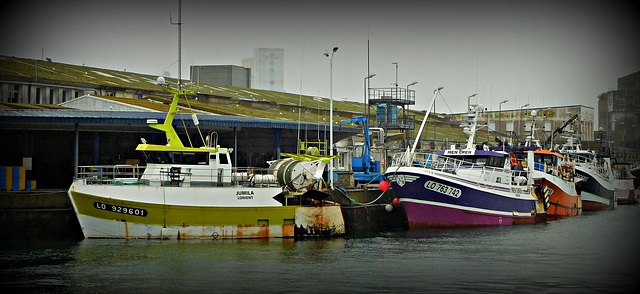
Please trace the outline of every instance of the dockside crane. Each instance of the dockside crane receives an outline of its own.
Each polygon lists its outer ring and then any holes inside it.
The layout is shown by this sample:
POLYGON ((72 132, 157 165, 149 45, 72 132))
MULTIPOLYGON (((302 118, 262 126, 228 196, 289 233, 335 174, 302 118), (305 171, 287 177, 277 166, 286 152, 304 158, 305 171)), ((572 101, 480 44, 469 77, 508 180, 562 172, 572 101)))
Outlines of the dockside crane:
POLYGON ((547 138, 547 139, 544 144, 544 148, 547 149, 552 149, 552 144, 554 137, 558 134, 563 133, 565 128, 575 120, 577 119, 579 115, 577 114, 568 120, 561 126, 552 131, 551 136, 547 138))
POLYGON ((354 143, 354 149, 352 157, 352 169, 354 173, 354 178, 356 182, 364 182, 379 181, 383 175, 380 172, 380 161, 375 161, 371 155, 371 145, 370 132, 367 118, 363 117, 353 117, 352 119, 342 120, 340 123, 341 127, 343 123, 353 122, 358 125, 363 124, 364 126, 364 143, 354 143))

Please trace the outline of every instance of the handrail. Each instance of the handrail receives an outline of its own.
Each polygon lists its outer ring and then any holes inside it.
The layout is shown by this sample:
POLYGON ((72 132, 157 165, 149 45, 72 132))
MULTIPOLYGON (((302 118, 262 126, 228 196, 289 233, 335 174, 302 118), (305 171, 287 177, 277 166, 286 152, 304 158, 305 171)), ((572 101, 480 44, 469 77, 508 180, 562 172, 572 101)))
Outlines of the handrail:
POLYGON ((171 167, 161 168, 156 172, 147 170, 147 166, 117 165, 94 165, 90 166, 78 166, 78 178, 83 179, 86 184, 96 185, 105 184, 109 185, 136 184, 149 185, 150 179, 157 179, 164 185, 171 185, 172 181, 177 181, 181 183, 186 183, 217 186, 215 185, 248 186, 279 186, 276 176, 270 173, 269 169, 248 167, 238 168, 218 168, 214 169, 206 168, 200 168, 196 169, 188 166, 180 166, 181 169, 171 170, 171 167))
MULTIPOLYGON (((461 160, 452 157, 442 156, 438 156, 436 160, 430 160, 428 155, 432 155, 428 153, 414 153, 410 161, 414 167, 418 167, 452 174, 461 175, 470 181, 474 181, 476 185, 492 186, 497 183, 505 184, 511 186, 520 186, 525 185, 528 180, 532 175, 524 170, 513 170, 497 167, 493 167, 461 160)), ((399 163, 406 163, 407 153, 395 153, 392 161, 395 167, 399 163)))

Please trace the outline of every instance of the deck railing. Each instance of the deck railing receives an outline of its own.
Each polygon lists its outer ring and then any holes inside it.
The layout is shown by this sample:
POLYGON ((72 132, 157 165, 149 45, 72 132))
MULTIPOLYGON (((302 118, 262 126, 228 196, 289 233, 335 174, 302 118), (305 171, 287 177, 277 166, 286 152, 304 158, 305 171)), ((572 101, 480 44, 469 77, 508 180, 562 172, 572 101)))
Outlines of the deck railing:
POLYGON ((257 187, 272 186, 279 186, 276 176, 272 174, 270 170, 266 168, 256 168, 246 167, 242 168, 222 169, 194 168, 186 166, 181 166, 161 168, 153 171, 147 170, 146 166, 118 165, 95 165, 91 166, 78 166, 78 178, 83 179, 86 184, 93 185, 153 185, 152 181, 161 186, 236 186, 236 185, 257 187))
POLYGON ((608 180, 612 177, 610 170, 610 168, 606 166, 603 162, 599 162, 599 161, 589 156, 586 156, 573 153, 568 153, 564 155, 570 162, 572 162, 575 164, 579 164, 586 167, 608 180))
MULTIPOLYGON (((526 170, 513 170, 497 167, 493 167, 466 161, 446 156, 439 156, 433 161, 433 154, 423 153, 415 153, 411 161, 413 167, 419 167, 436 171, 459 175, 479 186, 494 187, 494 184, 499 183, 505 184, 511 186, 522 186, 527 185, 531 176, 526 170)), ((402 165, 406 165, 406 153, 399 153, 394 155, 393 160, 394 166, 402 165)))
POLYGON ((131 165, 94 165, 90 166, 78 166, 78 178, 85 179, 87 184, 117 184, 118 181, 127 182, 131 182, 131 179, 139 179, 144 171, 145 166, 131 165))

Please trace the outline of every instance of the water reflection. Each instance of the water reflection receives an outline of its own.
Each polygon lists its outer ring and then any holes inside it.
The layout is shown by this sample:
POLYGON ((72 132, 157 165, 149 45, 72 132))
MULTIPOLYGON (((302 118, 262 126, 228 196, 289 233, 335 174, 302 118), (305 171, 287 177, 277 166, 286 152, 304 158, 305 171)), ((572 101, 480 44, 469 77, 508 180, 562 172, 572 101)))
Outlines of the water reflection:
POLYGON ((363 236, 351 235, 345 238, 294 241, 289 239, 249 240, 125 240, 88 239, 78 242, 52 242, 48 241, 4 242, 0 255, 0 288, 16 292, 112 293, 117 292, 155 293, 162 292, 358 292, 378 293, 435 291, 440 292, 554 292, 599 291, 622 292, 638 286, 635 271, 640 255, 638 249, 637 225, 640 220, 640 206, 630 206, 600 213, 592 213, 574 218, 543 224, 472 229, 438 229, 390 231, 363 236))

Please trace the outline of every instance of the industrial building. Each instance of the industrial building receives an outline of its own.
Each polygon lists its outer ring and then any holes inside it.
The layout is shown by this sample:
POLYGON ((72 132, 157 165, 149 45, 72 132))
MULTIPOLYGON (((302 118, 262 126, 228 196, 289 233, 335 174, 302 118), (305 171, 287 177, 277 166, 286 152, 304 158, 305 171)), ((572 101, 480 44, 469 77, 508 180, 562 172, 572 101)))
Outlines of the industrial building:
POLYGON ((190 68, 190 72, 191 82, 196 84, 198 86, 202 83, 217 84, 227 86, 231 86, 247 88, 251 88, 251 69, 239 66, 231 65, 192 65, 190 68))
POLYGON ((633 148, 638 148, 640 145, 640 71, 618 78, 617 89, 606 92, 598 96, 598 121, 602 131, 612 141, 618 146, 633 148))
POLYGON ((256 48, 254 51, 254 56, 243 59, 242 61, 243 67, 251 69, 251 88, 257 89, 284 92, 284 49, 280 48, 256 48))

